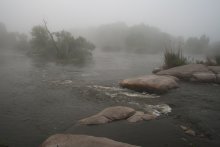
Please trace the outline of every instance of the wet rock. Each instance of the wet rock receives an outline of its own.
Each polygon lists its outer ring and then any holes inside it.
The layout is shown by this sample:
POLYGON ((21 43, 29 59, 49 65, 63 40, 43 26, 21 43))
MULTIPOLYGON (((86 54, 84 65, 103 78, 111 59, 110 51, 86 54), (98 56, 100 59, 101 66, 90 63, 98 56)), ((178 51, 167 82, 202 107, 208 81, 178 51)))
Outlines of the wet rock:
POLYGON ((177 78, 172 78, 169 76, 165 76, 151 75, 147 75, 145 76, 135 78, 127 79, 126 79, 120 82, 120 86, 130 89, 140 91, 146 91, 151 92, 162 93, 166 92, 171 89, 179 87, 178 86, 178 84, 175 79, 177 78))
POLYGON ((157 67, 159 68, 154 68, 152 72, 153 74, 154 72, 154 74, 163 70, 162 67, 157 67))
POLYGON ((155 119, 157 116, 150 114, 146 114, 143 112, 139 111, 138 110, 135 114, 127 119, 129 123, 130 121, 132 123, 141 121, 146 120, 148 121, 149 120, 155 119))
POLYGON ((214 73, 216 74, 216 82, 219 83, 220 83, 220 66, 209 66, 208 68, 214 73))
POLYGON ((196 132, 190 128, 182 125, 180 125, 180 127, 184 132, 184 133, 192 136, 196 136, 196 132))
POLYGON ((210 72, 209 68, 205 65, 201 64, 187 64, 189 65, 185 65, 172 68, 158 72, 157 75, 167 75, 174 76, 181 79, 189 80, 192 76, 194 73, 203 72, 203 73, 210 72))
POLYGON ((185 80, 200 82, 218 83, 220 83, 220 66, 208 66, 201 64, 187 64, 189 65, 185 65, 172 68, 166 70, 162 70, 162 71, 155 73, 158 75, 168 75, 172 76, 185 80))
POLYGON ((143 117, 144 120, 149 121, 147 120, 152 120, 158 117, 156 115, 148 114, 144 114, 143 117))
POLYGON ((196 134, 194 130, 190 129, 189 129, 185 131, 185 133, 192 136, 196 136, 196 134))
POLYGON ((135 113, 135 110, 132 108, 127 107, 123 106, 115 106, 113 107, 109 107, 103 110, 97 114, 87 118, 83 119, 78 122, 81 124, 92 125, 99 124, 103 124, 116 120, 126 119, 131 116, 135 113))
POLYGON ((192 76, 190 80, 190 81, 203 82, 208 82, 212 83, 216 82, 216 75, 212 72, 197 72, 193 74, 192 75, 192 76))
POLYGON ((144 112, 140 111, 136 111, 136 113, 127 119, 129 121, 127 122, 135 123, 133 122, 138 122, 143 120, 144 112))
POLYGON ((104 116, 100 115, 96 115, 80 120, 79 123, 85 125, 94 125, 101 124, 105 124, 109 122, 110 122, 112 121, 104 116))
POLYGON ((41 147, 137 147, 137 146, 124 143, 115 141, 107 138, 101 137, 96 137, 84 135, 80 135, 64 134, 55 134, 57 135, 53 135, 44 141, 40 146, 41 147))
POLYGON ((184 131, 186 131, 188 128, 186 126, 180 125, 180 128, 184 131))
POLYGON ((220 66, 208 66, 208 67, 212 72, 216 74, 220 74, 220 66))
POLYGON ((105 109, 98 114, 104 116, 107 118, 111 120, 116 120, 125 119, 129 117, 135 113, 135 110, 133 108, 122 106, 113 106, 115 107, 110 107, 105 109))

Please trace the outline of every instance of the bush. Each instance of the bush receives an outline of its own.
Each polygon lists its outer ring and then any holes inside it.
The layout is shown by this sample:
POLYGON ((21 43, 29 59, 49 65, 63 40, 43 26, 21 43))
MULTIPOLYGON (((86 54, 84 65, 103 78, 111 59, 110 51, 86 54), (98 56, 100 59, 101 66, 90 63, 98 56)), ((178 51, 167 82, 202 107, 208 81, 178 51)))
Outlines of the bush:
POLYGON ((33 51, 41 56, 49 58, 53 58, 61 60, 82 61, 87 59, 91 59, 92 54, 92 50, 96 49, 95 48, 95 45, 89 42, 84 38, 83 37, 79 37, 75 39, 70 33, 66 31, 62 31, 53 33, 50 32, 46 26, 34 26, 31 33, 32 36, 31 43, 33 51))
POLYGON ((188 63, 187 58, 182 55, 182 50, 180 49, 176 52, 171 49, 172 50, 168 50, 166 49, 164 53, 164 67, 166 68, 170 68, 178 66, 184 65, 188 63))

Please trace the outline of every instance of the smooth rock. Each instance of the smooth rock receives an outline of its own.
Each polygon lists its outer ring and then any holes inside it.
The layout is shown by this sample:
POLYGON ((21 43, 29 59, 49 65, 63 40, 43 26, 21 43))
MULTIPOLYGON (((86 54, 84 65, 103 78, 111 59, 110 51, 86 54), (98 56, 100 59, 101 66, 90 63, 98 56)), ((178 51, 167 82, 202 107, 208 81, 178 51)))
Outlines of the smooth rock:
POLYGON ((90 125, 105 124, 110 122, 112 121, 104 116, 100 115, 96 115, 80 120, 79 123, 85 125, 90 125))
POLYGON ((220 66, 208 66, 209 69, 216 74, 220 74, 220 66))
POLYGON ((137 146, 128 144, 112 140, 107 138, 101 137, 96 137, 84 135, 80 135, 64 134, 55 134, 57 135, 53 135, 44 141, 40 146, 41 147, 139 147, 137 146))
POLYGON ((203 82, 208 82, 212 83, 216 82, 217 78, 216 80, 216 75, 212 72, 195 72, 197 73, 193 73, 191 78, 190 81, 203 82))
POLYGON ((112 121, 117 120, 126 119, 131 116, 135 113, 135 110, 133 108, 122 106, 115 106, 113 107, 109 107, 103 110, 97 114, 81 120, 80 119, 79 124, 94 125, 99 124, 103 124, 108 123, 112 121))
POLYGON ((147 121, 150 120, 152 120, 156 118, 157 116, 156 115, 148 114, 144 114, 142 118, 147 121))
POLYGON ((120 82, 120 86, 130 89, 140 91, 144 91, 151 92, 162 93, 166 92, 171 89, 176 88, 178 87, 178 83, 176 82, 175 78, 168 76, 149 75, 148 75, 139 77, 136 78, 126 79, 120 82))
POLYGON ((172 68, 158 72, 157 75, 167 75, 174 76, 181 79, 189 80, 192 76, 195 73, 202 72, 207 73, 205 72, 210 72, 209 68, 205 65, 201 64, 187 64, 189 65, 185 65, 172 68))
POLYGON ((126 120, 128 120, 128 122, 135 123, 133 122, 138 122, 143 120, 144 112, 139 111, 135 111, 137 112, 126 120))
POLYGON ((189 129, 185 131, 185 133, 192 136, 196 136, 196 134, 194 130, 190 129, 189 129))
POLYGON ((133 108, 122 106, 115 106, 113 107, 109 107, 101 111, 98 115, 100 115, 104 116, 109 119, 112 120, 116 120, 125 119, 131 116, 135 113, 135 110, 133 108))

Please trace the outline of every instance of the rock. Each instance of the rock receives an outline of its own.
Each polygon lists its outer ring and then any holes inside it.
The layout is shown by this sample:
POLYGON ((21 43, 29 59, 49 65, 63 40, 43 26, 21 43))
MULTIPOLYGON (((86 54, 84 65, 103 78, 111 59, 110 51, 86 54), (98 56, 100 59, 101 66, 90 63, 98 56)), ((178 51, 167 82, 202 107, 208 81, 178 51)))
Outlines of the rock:
POLYGON ((149 120, 155 119, 157 116, 156 115, 148 114, 144 114, 143 119, 148 121, 149 120))
POLYGON ((188 128, 186 126, 180 125, 180 128, 184 131, 186 131, 188 128))
POLYGON ((196 134, 194 130, 190 129, 189 129, 185 131, 185 133, 192 136, 196 136, 196 134))
POLYGON ((137 112, 126 120, 128 120, 128 122, 135 123, 133 122, 138 122, 143 120, 144 112, 139 111, 135 111, 137 112))
POLYGON ((208 67, 212 72, 216 74, 216 83, 220 83, 220 66, 208 66, 208 67))
POLYGON ((115 107, 110 107, 105 109, 98 114, 104 116, 107 118, 111 120, 116 120, 125 119, 131 116, 135 113, 135 110, 132 108, 127 107, 123 106, 113 106, 115 107))
POLYGON ((96 115, 80 120, 79 123, 85 125, 90 125, 105 124, 110 122, 112 121, 104 116, 100 115, 96 115))
POLYGON ((135 113, 135 110, 132 108, 127 107, 123 106, 116 106, 112 107, 109 107, 103 110, 97 114, 81 120, 79 122, 80 124, 93 125, 99 124, 103 124, 116 120, 126 119, 131 116, 135 113))
POLYGON ((148 120, 146 121, 150 120, 155 119, 157 116, 150 114, 144 114, 144 112, 139 111, 138 110, 135 114, 127 119, 129 121, 127 122, 135 123, 133 122, 138 122, 144 120, 148 120))
POLYGON ((190 80, 190 81, 203 82, 208 82, 212 83, 216 82, 216 75, 212 72, 197 72, 193 74, 192 75, 192 76, 190 80))
POLYGON ((162 68, 154 68, 152 72, 153 74, 154 72, 154 74, 163 70, 162 68))
POLYGON ((127 79, 126 79, 120 82, 120 86, 130 89, 140 91, 144 91, 151 92, 162 93, 166 92, 171 89, 179 87, 178 86, 178 84, 175 79, 177 78, 171 78, 171 76, 165 76, 151 75, 147 75, 145 76, 135 78, 127 79))
POLYGON ((138 146, 128 144, 115 141, 107 138, 101 137, 96 137, 84 135, 80 135, 64 134, 55 134, 57 135, 53 135, 44 141, 40 146, 41 147, 136 147, 138 146))
POLYGON ((186 127, 187 126, 180 125, 180 127, 184 132, 185 133, 192 136, 196 136, 196 132, 190 128, 186 127))
POLYGON ((176 77, 181 79, 190 80, 190 79, 194 73, 202 72, 203 73, 210 72, 209 68, 205 65, 201 64, 187 64, 189 65, 185 65, 172 68, 158 72, 157 75, 168 75, 176 77))
POLYGON ((208 66, 208 67, 212 72, 216 74, 220 74, 220 66, 208 66))

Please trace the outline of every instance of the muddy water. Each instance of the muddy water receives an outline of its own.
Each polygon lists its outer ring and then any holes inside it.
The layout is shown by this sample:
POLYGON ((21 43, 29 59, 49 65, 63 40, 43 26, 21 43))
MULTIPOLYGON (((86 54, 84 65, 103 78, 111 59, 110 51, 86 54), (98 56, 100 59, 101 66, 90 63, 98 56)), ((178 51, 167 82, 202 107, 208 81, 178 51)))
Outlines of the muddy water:
POLYGON ((161 96, 144 93, 138 93, 125 89, 121 89, 118 85, 118 81, 129 77, 151 73, 152 69, 160 64, 162 60, 160 55, 143 55, 119 53, 107 53, 95 52, 94 57, 94 61, 86 65, 66 65, 51 63, 29 58, 21 53, 10 51, 5 51, 0 53, 0 144, 7 145, 10 147, 36 147, 46 138, 50 135, 56 133, 74 133, 108 137, 112 139, 142 146, 160 147, 158 146, 220 146, 219 140, 220 126, 220 86, 209 84, 197 84, 181 83, 181 88, 172 91, 167 94, 161 96), (77 125, 77 121, 82 118, 86 117, 99 111, 108 106, 121 105, 130 106, 142 110, 146 105, 163 104, 164 102, 172 107, 172 112, 158 119, 153 121, 130 124, 125 121, 117 122, 106 125, 96 126, 81 126, 77 125), (185 135, 179 127, 181 124, 189 126, 198 132, 206 134, 205 138, 192 137, 185 135))

